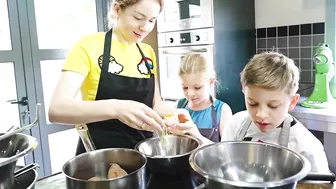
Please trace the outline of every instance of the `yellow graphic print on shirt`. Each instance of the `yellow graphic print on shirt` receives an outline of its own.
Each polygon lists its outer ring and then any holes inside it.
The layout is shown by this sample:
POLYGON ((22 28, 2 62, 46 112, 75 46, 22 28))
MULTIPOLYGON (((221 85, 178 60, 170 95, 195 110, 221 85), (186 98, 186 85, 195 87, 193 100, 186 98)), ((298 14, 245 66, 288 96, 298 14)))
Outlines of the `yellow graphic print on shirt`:
MULTIPOLYGON (((69 52, 64 66, 63 67, 63 71, 70 71, 78 73, 85 77, 81 90, 83 100, 95 100, 96 95, 99 83, 100 75, 101 71, 102 57, 104 49, 105 32, 100 32, 89 36, 86 36, 80 39, 69 52)), ((119 42, 117 39, 112 38, 111 54, 110 58, 109 73, 127 77, 144 78, 149 78, 148 69, 144 68, 145 63, 135 43, 131 45, 119 42)), ((149 45, 142 43, 138 43, 148 62, 148 67, 153 74, 156 75, 156 59, 154 51, 149 45)))

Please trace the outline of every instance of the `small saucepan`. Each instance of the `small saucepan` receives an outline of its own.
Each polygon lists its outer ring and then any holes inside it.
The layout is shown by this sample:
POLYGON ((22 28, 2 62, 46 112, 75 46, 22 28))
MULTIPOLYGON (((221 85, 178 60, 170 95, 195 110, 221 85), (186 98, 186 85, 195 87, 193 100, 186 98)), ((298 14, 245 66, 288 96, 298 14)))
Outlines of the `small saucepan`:
POLYGON ((113 148, 96 150, 90 136, 86 125, 80 125, 76 126, 87 152, 73 158, 64 164, 62 170, 66 177, 66 183, 67 189, 89 188, 92 189, 142 189, 146 186, 145 177, 145 172, 147 160, 145 156, 136 150, 121 148, 113 148), (107 175, 112 162, 117 164, 128 173, 127 175, 115 178, 109 179, 107 175), (93 177, 98 177, 101 179, 90 181, 88 180, 93 177))

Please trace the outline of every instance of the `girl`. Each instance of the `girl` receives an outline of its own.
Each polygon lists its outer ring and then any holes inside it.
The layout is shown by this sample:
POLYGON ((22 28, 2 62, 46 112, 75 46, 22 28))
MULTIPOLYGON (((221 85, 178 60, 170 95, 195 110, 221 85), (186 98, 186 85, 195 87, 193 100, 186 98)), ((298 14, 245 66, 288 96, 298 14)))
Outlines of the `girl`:
POLYGON ((192 121, 197 125, 202 135, 215 142, 219 142, 223 129, 232 115, 231 108, 225 103, 213 97, 216 79, 212 63, 209 63, 204 55, 200 53, 191 53, 184 57, 180 65, 179 74, 185 98, 183 98, 178 101, 177 108, 185 108, 190 113, 192 121))

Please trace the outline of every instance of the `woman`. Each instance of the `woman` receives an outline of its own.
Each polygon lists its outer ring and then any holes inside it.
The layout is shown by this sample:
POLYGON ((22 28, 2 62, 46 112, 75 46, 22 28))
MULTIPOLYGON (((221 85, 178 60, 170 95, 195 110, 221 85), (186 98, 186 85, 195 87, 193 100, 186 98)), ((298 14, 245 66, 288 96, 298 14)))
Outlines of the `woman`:
MULTIPOLYGON (((140 43, 152 30, 163 5, 163 0, 115 0, 112 4, 109 16, 109 21, 114 21, 113 28, 105 33, 100 32, 81 38, 70 51, 63 69, 62 75, 52 98, 49 110, 49 118, 51 122, 66 124, 87 124, 93 141, 98 149, 115 147, 120 148, 134 148, 139 141, 152 136, 154 130, 160 131, 165 122, 160 118, 174 111, 163 103, 160 96, 156 71, 156 60, 153 49, 147 44, 140 43), (79 101, 74 99, 80 88, 83 101, 79 101)), ((83 144, 79 140, 76 155, 85 152, 83 144)))

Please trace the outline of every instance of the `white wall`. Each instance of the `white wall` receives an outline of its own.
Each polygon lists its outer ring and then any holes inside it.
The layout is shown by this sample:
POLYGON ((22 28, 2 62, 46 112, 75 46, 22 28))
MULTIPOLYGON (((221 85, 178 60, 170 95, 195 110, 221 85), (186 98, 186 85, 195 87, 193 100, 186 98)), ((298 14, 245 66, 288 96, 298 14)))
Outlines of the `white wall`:
POLYGON ((275 26, 294 25, 308 23, 325 22, 326 18, 326 0, 255 0, 255 20, 256 28, 270 27, 275 26))

